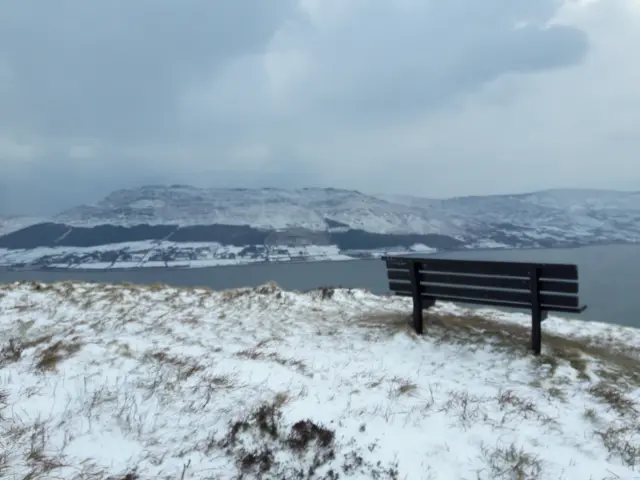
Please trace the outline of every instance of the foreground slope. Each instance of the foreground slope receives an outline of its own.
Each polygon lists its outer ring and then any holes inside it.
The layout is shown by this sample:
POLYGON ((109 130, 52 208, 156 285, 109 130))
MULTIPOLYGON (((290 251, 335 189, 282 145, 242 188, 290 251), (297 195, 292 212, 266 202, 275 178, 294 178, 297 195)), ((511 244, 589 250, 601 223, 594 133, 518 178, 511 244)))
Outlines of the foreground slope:
POLYGON ((415 337, 407 326, 408 299, 375 296, 361 290, 322 290, 303 294, 282 291, 275 285, 223 292, 151 286, 17 283, 0 288, 0 472, 9 478, 174 479, 280 478, 535 479, 633 478, 640 468, 640 363, 637 356, 640 332, 633 329, 553 318, 545 322, 544 353, 539 359, 526 354, 528 317, 482 310, 477 316, 448 304, 438 305, 423 339, 415 337))

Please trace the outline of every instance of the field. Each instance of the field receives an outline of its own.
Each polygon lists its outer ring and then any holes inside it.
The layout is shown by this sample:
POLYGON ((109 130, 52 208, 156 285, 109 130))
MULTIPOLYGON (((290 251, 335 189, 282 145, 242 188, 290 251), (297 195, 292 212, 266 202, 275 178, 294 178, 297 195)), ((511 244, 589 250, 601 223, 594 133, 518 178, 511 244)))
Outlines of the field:
POLYGON ((362 290, 322 289, 305 293, 287 292, 274 285, 220 292, 162 286, 18 283, 0 286, 0 478, 14 479, 285 479, 585 479, 640 479, 640 330, 552 317, 543 324, 543 354, 537 358, 529 354, 528 316, 485 310, 469 311, 450 304, 438 304, 428 316, 424 337, 415 336, 408 325, 411 304, 409 299, 376 296, 362 290))

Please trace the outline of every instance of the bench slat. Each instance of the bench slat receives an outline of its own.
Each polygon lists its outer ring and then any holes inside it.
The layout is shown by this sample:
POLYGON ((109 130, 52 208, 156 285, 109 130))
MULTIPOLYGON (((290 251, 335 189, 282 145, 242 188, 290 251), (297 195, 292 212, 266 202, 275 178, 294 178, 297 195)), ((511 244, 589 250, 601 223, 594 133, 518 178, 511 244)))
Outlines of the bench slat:
POLYGON ((418 262, 421 270, 433 272, 507 276, 528 278, 531 267, 539 267, 541 278, 557 280, 578 280, 577 266, 569 264, 537 264, 518 262, 483 261, 452 259, 424 259, 401 257, 384 257, 388 269, 407 269, 412 262, 418 262))
MULTIPOLYGON (((530 279, 505 277, 478 276, 459 274, 431 273, 425 272, 420 274, 420 283, 433 283, 495 288, 497 289, 530 290, 530 279)), ((540 280, 539 285, 540 291, 551 293, 556 293, 577 294, 579 290, 579 284, 575 282, 548 280, 540 280)), ((410 281, 410 272, 407 270, 388 270, 388 276, 389 280, 410 281)))
MULTIPOLYGON (((477 288, 453 286, 427 285, 421 285, 421 292, 423 296, 439 298, 450 297, 462 297, 471 300, 490 300, 494 302, 502 302, 523 304, 531 307, 531 297, 529 292, 500 290, 481 288, 477 288)), ((540 295, 540 302, 551 307, 578 307, 579 303, 578 297, 566 295, 557 295, 541 292, 540 295)), ((390 282, 389 286, 392 291, 411 291, 411 284, 404 282, 390 282)))
MULTIPOLYGON (((478 305, 499 307, 514 308, 526 310, 531 310, 531 304, 522 304, 492 301, 493 300, 476 299, 472 299, 460 297, 452 297, 438 296, 437 301, 446 302, 460 303, 472 305, 474 304, 478 305)), ((541 309, 544 311, 564 313, 582 313, 586 308, 586 306, 574 307, 561 307, 546 305, 542 304, 541 309)), ((411 293, 402 291, 398 292, 394 292, 394 296, 405 297, 411 297, 411 293)), ((424 298, 431 298, 425 295, 424 298)))
MULTIPOLYGON (((462 297, 437 297, 438 301, 484 305, 491 306, 500 306, 504 307, 525 309, 529 310, 531 307, 531 305, 526 303, 516 303, 500 302, 492 300, 482 299, 473 299, 462 297)), ((396 292, 395 295, 397 296, 408 297, 412 295, 406 292, 396 292)), ((423 297, 430 298, 424 294, 423 297)))

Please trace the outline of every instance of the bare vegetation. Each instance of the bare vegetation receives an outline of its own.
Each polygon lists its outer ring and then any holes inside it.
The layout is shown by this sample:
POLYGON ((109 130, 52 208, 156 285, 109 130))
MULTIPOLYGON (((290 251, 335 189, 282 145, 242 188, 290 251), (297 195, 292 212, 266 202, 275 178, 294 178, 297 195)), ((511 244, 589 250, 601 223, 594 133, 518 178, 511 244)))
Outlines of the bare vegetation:
POLYGON ((482 445, 482 453, 484 460, 487 465, 487 478, 498 480, 538 480, 541 476, 543 469, 541 460, 536 456, 527 452, 513 444, 506 447, 482 445))
POLYGON ((294 369, 299 373, 303 375, 308 375, 308 369, 302 361, 295 359, 285 357, 276 352, 268 352, 261 351, 261 345, 258 345, 252 348, 242 350, 234 354, 239 357, 252 360, 271 361, 276 363, 284 367, 289 367, 294 369))
POLYGON ((68 342, 60 340, 51 344, 39 352, 35 367, 41 371, 55 371, 59 363, 75 354, 82 348, 82 343, 68 342))

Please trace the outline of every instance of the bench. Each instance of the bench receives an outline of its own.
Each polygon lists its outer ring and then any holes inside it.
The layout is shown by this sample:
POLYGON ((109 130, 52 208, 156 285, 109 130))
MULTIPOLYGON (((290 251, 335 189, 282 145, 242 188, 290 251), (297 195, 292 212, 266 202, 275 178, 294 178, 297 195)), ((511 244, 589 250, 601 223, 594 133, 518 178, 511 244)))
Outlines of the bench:
POLYGON ((437 300, 461 303, 530 310, 532 315, 531 348, 537 356, 541 351, 541 325, 549 312, 582 313, 587 307, 579 305, 578 269, 576 265, 566 264, 548 264, 513 262, 415 258, 407 256, 387 256, 382 258, 386 263, 389 288, 395 295, 413 297, 413 326, 417 334, 423 334, 423 310, 432 307, 437 300))

